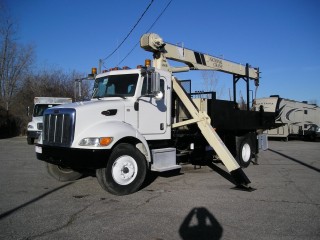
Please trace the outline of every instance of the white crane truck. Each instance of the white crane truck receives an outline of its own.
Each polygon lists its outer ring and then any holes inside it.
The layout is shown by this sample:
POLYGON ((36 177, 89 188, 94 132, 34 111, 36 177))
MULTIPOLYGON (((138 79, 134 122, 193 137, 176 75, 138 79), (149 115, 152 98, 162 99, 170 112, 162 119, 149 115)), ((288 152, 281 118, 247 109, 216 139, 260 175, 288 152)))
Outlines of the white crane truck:
MULTIPOLYGON (((43 125, 43 114, 46 109, 52 107, 62 104, 69 103, 73 102, 71 98, 53 97, 35 97, 34 100, 34 105, 32 113, 32 118, 31 122, 28 123, 27 128, 27 143, 30 145, 34 144, 35 139, 38 139, 41 133, 43 125)), ((29 106, 28 108, 28 117, 29 115, 29 106)))
POLYGON ((153 53, 153 67, 148 60, 145 67, 134 69, 114 70, 98 74, 94 73, 95 81, 92 100, 87 102, 79 102, 47 109, 44 115, 44 125, 42 135, 35 149, 38 160, 46 161, 49 174, 61 181, 76 180, 82 176, 83 170, 92 169, 96 171, 97 179, 102 188, 113 194, 122 195, 133 193, 140 189, 145 180, 148 171, 164 172, 182 168, 179 164, 180 159, 203 159, 207 154, 208 149, 221 160, 237 186, 249 187, 250 181, 240 166, 247 167, 252 157, 258 153, 257 129, 266 129, 272 120, 272 114, 264 115, 264 112, 244 111, 235 108, 235 101, 218 101, 214 97, 210 99, 196 98, 192 99, 192 95, 185 90, 173 73, 192 70, 215 70, 233 74, 234 84, 241 78, 245 79, 249 86, 249 79, 253 79, 258 86, 259 80, 259 70, 248 65, 244 66, 228 61, 163 42, 162 38, 156 34, 150 33, 142 36, 140 42, 142 48, 153 53), (184 67, 171 67, 166 59, 186 63, 184 67))

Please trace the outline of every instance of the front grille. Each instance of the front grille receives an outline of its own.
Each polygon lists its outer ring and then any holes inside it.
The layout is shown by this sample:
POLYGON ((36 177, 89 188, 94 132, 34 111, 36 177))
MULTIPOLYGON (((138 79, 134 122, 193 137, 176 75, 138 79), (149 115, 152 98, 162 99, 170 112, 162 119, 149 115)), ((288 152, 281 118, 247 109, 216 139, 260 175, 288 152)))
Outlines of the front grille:
POLYGON ((75 109, 55 108, 51 108, 46 110, 44 114, 43 137, 43 144, 47 145, 69 147, 72 143, 74 134, 75 118, 75 109))

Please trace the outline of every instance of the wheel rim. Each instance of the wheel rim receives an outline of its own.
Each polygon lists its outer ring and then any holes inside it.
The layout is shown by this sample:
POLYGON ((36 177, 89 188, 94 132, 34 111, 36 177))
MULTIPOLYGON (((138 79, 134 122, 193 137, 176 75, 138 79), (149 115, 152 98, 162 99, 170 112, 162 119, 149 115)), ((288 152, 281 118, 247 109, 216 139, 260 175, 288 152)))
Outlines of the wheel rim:
POLYGON ((131 157, 129 156, 122 156, 115 160, 113 164, 112 169, 112 176, 115 182, 119 184, 120 185, 127 185, 131 183, 136 178, 138 169, 136 161, 131 157))
POLYGON ((251 151, 250 145, 247 143, 245 143, 242 148, 242 159, 245 163, 246 162, 250 161, 251 151))

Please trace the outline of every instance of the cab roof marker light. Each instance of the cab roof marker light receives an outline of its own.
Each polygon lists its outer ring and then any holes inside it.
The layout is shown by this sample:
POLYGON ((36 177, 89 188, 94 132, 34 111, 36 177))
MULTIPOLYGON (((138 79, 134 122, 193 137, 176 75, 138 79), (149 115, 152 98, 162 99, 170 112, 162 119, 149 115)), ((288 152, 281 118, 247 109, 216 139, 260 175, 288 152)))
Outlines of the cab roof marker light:
POLYGON ((110 68, 109 71, 122 70, 120 67, 113 67, 115 68, 110 68))
POLYGON ((145 62, 145 67, 151 67, 151 60, 150 59, 146 59, 145 62))
POLYGON ((88 78, 94 78, 97 74, 97 68, 93 67, 91 70, 91 74, 88 74, 88 78))

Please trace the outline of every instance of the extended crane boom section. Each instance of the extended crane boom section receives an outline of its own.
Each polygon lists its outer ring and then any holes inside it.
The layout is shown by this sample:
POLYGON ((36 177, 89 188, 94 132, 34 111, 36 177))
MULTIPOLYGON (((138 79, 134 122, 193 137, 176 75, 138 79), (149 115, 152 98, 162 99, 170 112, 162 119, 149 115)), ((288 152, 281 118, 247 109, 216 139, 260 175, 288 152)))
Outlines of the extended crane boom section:
POLYGON ((147 51, 153 52, 154 54, 155 67, 168 70, 174 72, 186 71, 191 70, 214 70, 236 75, 240 77, 247 77, 256 81, 260 80, 259 79, 259 68, 248 67, 248 71, 246 70, 246 66, 241 64, 226 60, 213 56, 194 51, 186 48, 181 47, 168 43, 163 42, 162 38, 157 35, 158 34, 150 33, 148 34, 144 34, 141 39, 141 47, 147 51), (184 63, 189 67, 177 67, 179 68, 170 67, 166 59, 168 59, 183 63, 184 63))

